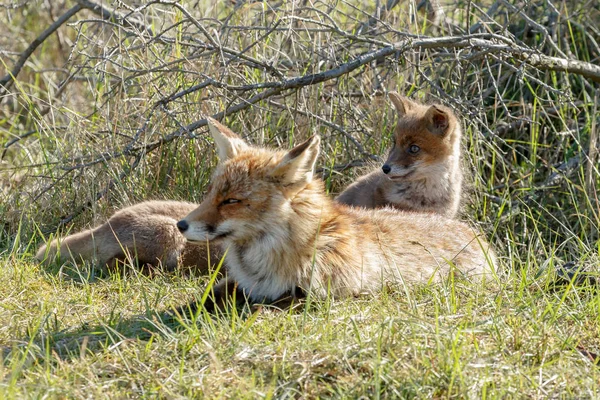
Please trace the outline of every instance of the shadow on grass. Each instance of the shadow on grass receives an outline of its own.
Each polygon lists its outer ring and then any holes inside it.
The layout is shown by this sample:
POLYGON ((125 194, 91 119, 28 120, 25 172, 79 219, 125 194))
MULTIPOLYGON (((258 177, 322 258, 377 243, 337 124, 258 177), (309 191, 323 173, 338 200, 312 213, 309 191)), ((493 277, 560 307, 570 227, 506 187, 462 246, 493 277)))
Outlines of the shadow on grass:
POLYGON ((118 260, 110 268, 107 266, 99 266, 89 262, 85 261, 77 263, 72 260, 67 262, 63 262, 41 263, 40 265, 48 275, 55 276, 61 279, 69 280, 81 284, 88 284, 93 283, 107 279, 114 279, 116 276, 124 278, 138 274, 151 278, 158 276, 170 274, 178 274, 184 277, 196 277, 205 276, 208 272, 195 267, 188 266, 175 269, 170 269, 160 265, 156 266, 151 264, 138 262, 135 258, 118 260))
POLYGON ((210 313, 202 309, 197 311, 187 305, 178 308, 158 311, 149 310, 145 313, 123 318, 120 313, 111 313, 104 317, 104 321, 85 322, 79 326, 58 330, 53 329, 54 321, 46 320, 36 327, 29 327, 23 338, 15 341, 10 346, 2 346, 1 356, 4 366, 11 370, 15 364, 29 365, 33 363, 47 362, 51 364, 83 358, 91 354, 98 353, 131 340, 140 341, 147 341, 157 336, 172 338, 187 330, 200 330, 204 326, 224 323, 232 318, 246 319, 251 314, 249 305, 239 303, 226 310, 210 313))
POLYGON ((33 363, 45 363, 54 364, 81 359, 87 356, 111 349, 127 341, 149 341, 157 336, 174 339, 183 333, 197 334, 204 329, 213 330, 218 324, 230 325, 233 320, 242 321, 254 320, 264 307, 281 311, 289 310, 294 312, 302 309, 303 301, 294 296, 283 296, 277 302, 263 303, 252 303, 239 291, 235 296, 218 300, 222 303, 218 307, 214 296, 208 296, 203 304, 201 299, 194 300, 180 307, 159 311, 149 309, 146 313, 124 318, 118 313, 112 312, 104 317, 105 322, 91 324, 86 322, 75 328, 57 330, 57 324, 48 318, 35 327, 29 327, 23 338, 13 342, 12 346, 3 346, 1 350, 1 360, 8 371, 20 370, 24 367, 33 363))

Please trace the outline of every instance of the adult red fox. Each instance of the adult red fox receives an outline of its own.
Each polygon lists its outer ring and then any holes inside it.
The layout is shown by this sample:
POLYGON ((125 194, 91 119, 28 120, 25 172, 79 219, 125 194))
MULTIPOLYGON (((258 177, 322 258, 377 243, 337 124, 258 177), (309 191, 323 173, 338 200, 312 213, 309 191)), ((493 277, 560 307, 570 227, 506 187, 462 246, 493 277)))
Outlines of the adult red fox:
MULTIPOLYGON (((206 197, 198 207, 176 224, 188 241, 201 245, 209 241, 227 251, 225 261, 229 277, 253 300, 272 301, 300 289, 318 296, 351 296, 366 292, 376 292, 389 283, 405 281, 425 282, 445 278, 453 268, 468 276, 479 277, 490 274, 494 270, 495 256, 488 243, 464 223, 431 213, 409 213, 389 208, 377 209, 356 208, 336 203, 326 195, 322 181, 314 176, 314 168, 319 153, 320 137, 314 136, 289 151, 279 151, 249 146, 240 137, 213 119, 209 119, 209 128, 218 149, 220 161, 212 177, 206 197)), ((227 282, 221 282, 215 289, 216 293, 222 292, 227 282)))
POLYGON ((70 235, 61 240, 56 239, 47 245, 42 245, 35 256, 39 261, 48 262, 58 261, 63 263, 69 259, 95 261, 96 265, 113 267, 117 261, 123 261, 128 257, 135 258, 139 264, 161 265, 167 269, 172 270, 176 268, 179 261, 183 266, 192 267, 205 272, 208 268, 208 256, 217 263, 221 256, 220 252, 213 246, 208 252, 206 246, 190 245, 176 228, 176 222, 196 208, 197 204, 173 201, 147 201, 123 209, 117 212, 106 222, 98 227, 70 235))
POLYGON ((431 212, 441 214, 453 219, 459 209, 463 178, 460 166, 460 150, 461 128, 457 119, 450 109, 440 105, 423 105, 391 92, 389 96, 397 111, 399 119, 394 134, 394 143, 387 160, 381 169, 376 170, 360 178, 341 193, 335 200, 341 203, 358 207, 373 208, 389 206, 406 211, 431 212))

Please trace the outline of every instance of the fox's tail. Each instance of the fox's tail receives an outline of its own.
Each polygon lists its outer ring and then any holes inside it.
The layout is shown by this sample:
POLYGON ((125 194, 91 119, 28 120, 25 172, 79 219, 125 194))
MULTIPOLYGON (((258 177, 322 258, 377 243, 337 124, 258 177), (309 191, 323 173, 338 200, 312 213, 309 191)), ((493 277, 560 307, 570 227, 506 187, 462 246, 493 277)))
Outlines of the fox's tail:
POLYGON ((117 241, 114 235, 111 231, 107 231, 103 225, 94 229, 90 229, 77 233, 73 234, 61 239, 54 239, 49 243, 40 247, 35 257, 41 262, 50 263, 57 261, 64 262, 71 259, 78 261, 82 260, 96 260, 100 266, 107 263, 115 255, 107 253, 106 245, 117 241))

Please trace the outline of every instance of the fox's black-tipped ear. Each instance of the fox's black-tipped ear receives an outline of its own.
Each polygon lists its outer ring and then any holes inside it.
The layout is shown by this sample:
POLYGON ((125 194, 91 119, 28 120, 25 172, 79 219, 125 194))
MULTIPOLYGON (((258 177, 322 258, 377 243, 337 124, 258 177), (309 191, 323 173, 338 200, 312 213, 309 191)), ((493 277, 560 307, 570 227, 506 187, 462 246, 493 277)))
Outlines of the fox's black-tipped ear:
POLYGON ((218 150, 220 160, 223 161, 234 157, 249 147, 244 141, 244 140, 228 128, 212 118, 208 117, 207 120, 210 132, 214 140, 218 150))
POLYGON ((404 115, 413 107, 413 102, 407 98, 398 94, 397 92, 389 92, 388 95, 398 113, 400 117, 404 115))
POLYGON ((428 128, 432 133, 443 136, 448 132, 448 128, 450 124, 450 117, 446 111, 434 105, 430 106, 425 115, 425 119, 428 124, 428 128))
POLYGON ((289 187, 304 185, 312 181, 315 165, 319 154, 320 142, 320 137, 315 135, 304 142, 291 149, 279 163, 275 168, 272 175, 278 178, 283 185, 289 187))

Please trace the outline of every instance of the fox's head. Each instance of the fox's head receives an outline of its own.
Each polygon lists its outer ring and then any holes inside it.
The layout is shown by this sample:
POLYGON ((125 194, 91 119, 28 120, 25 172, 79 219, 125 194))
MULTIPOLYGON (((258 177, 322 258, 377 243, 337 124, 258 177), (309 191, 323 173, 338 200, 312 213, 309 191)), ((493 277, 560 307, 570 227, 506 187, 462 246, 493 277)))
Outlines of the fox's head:
POLYGON ((208 123, 210 132, 216 144, 220 161, 211 179, 206 196, 201 204, 185 218, 176 224, 189 242, 197 242, 229 240, 238 241, 249 240, 284 224, 293 212, 290 205, 291 199, 312 181, 314 168, 319 152, 320 137, 314 136, 289 151, 277 151, 249 146, 245 141, 229 129, 210 117, 208 123))
POLYGON ((407 180, 418 179, 428 175, 451 155, 459 156, 460 129, 456 118, 450 109, 440 105, 424 105, 417 103, 394 92, 390 92, 389 97, 397 111, 399 119, 394 134, 394 142, 388 158, 382 168, 383 172, 392 180, 407 180))

